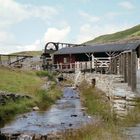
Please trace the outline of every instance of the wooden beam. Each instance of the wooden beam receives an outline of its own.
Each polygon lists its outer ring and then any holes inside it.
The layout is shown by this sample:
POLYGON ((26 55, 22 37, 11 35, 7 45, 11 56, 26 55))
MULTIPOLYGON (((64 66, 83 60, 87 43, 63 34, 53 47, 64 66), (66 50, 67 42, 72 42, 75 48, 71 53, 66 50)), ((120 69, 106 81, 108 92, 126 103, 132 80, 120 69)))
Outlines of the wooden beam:
POLYGON ((114 61, 114 74, 117 74, 117 56, 114 61))
POLYGON ((123 54, 121 54, 121 75, 123 75, 123 63, 124 57, 123 59, 123 54))
POLYGON ((8 58, 8 62, 7 62, 10 66, 11 60, 11 56, 9 54, 8 58))
POLYGON ((128 86, 131 86, 131 52, 128 52, 128 86))
POLYGON ((125 52, 123 59, 124 59, 123 62, 123 68, 124 78, 124 82, 127 82, 127 74, 126 69, 127 71, 126 66, 126 54, 125 52))
POLYGON ((95 71, 97 74, 97 60, 95 60, 95 71))
POLYGON ((121 56, 119 56, 119 74, 121 74, 121 56))
POLYGON ((131 56, 131 87, 132 91, 136 91, 136 82, 137 84, 136 77, 136 59, 137 61, 136 56, 136 52, 134 51, 132 51, 131 56))

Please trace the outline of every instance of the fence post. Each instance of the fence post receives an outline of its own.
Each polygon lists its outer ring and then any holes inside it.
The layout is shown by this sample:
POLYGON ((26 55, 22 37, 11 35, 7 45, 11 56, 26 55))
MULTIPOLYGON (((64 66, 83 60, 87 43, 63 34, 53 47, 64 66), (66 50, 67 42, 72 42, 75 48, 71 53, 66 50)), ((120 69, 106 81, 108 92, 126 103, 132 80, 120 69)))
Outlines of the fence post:
POLYGON ((8 58, 8 62, 7 62, 10 66, 11 60, 10 56, 9 55, 8 58))
POLYGON ((124 82, 127 82, 127 78, 126 65, 126 53, 124 53, 123 56, 123 68, 124 78, 124 82))
POLYGON ((136 91, 136 82, 137 84, 136 77, 136 52, 134 51, 132 51, 131 56, 131 87, 132 91, 136 91))
POLYGON ((131 52, 128 52, 128 86, 131 86, 131 52))

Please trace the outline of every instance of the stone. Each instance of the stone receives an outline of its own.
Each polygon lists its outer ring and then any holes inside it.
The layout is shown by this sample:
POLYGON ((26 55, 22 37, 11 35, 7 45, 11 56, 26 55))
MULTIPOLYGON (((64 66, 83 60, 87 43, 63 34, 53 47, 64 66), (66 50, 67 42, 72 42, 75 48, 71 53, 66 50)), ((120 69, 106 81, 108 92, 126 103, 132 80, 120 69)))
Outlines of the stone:
POLYGON ((72 124, 70 122, 69 127, 70 127, 74 124, 72 124))
POLYGON ((35 106, 34 108, 33 106, 33 111, 38 111, 39 109, 39 107, 35 106))
POLYGON ((71 117, 77 117, 79 115, 73 114, 72 113, 71 117))

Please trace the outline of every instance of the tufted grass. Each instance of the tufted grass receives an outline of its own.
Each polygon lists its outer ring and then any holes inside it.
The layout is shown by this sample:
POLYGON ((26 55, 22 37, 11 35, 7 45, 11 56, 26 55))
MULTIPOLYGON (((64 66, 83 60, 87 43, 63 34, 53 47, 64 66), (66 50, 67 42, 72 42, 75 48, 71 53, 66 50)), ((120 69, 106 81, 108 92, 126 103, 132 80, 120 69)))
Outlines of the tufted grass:
POLYGON ((5 105, 0 105, 0 127, 2 127, 6 122, 10 120, 18 114, 26 112, 32 110, 32 107, 37 106, 41 109, 39 110, 45 110, 49 108, 52 104, 54 104, 57 99, 60 98, 61 94, 61 89, 58 87, 57 86, 55 82, 50 82, 52 83, 50 88, 47 90, 45 90, 41 89, 41 87, 44 82, 46 83, 48 81, 44 81, 42 77, 38 76, 36 72, 30 71, 24 71, 13 69, 13 70, 5 68, 1 68, 0 71, 0 90, 16 93, 22 94, 26 94, 32 97, 31 99, 21 99, 14 101, 10 101, 5 105))
POLYGON ((71 136, 67 134, 63 136, 65 136, 67 140, 73 140, 71 139, 78 140, 124 140, 127 138, 122 134, 121 134, 119 125, 117 120, 113 112, 111 112, 110 104, 108 100, 103 92, 95 88, 90 87, 86 82, 83 82, 79 88, 80 90, 81 99, 83 106, 87 108, 86 112, 90 115, 98 119, 93 122, 95 123, 86 126, 76 131, 77 132, 71 135, 71 136))

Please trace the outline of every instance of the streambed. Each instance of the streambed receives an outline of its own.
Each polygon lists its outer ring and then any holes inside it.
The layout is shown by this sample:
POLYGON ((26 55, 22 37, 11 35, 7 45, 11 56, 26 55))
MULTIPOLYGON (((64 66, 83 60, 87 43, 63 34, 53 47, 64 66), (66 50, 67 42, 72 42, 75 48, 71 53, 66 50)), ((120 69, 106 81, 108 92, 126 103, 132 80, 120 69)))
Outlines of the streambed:
POLYGON ((47 111, 42 112, 38 111, 35 111, 28 113, 23 114, 15 118, 12 122, 7 124, 1 129, 1 133, 7 136, 8 135, 13 135, 17 134, 18 138, 20 134, 33 135, 46 135, 55 132, 64 131, 68 129, 76 129, 81 127, 87 124, 92 122, 90 121, 94 121, 94 118, 86 115, 82 110, 81 101, 80 103, 80 98, 77 91, 70 87, 66 87, 64 88, 63 97, 59 100, 57 101, 55 105, 54 105, 47 111))

